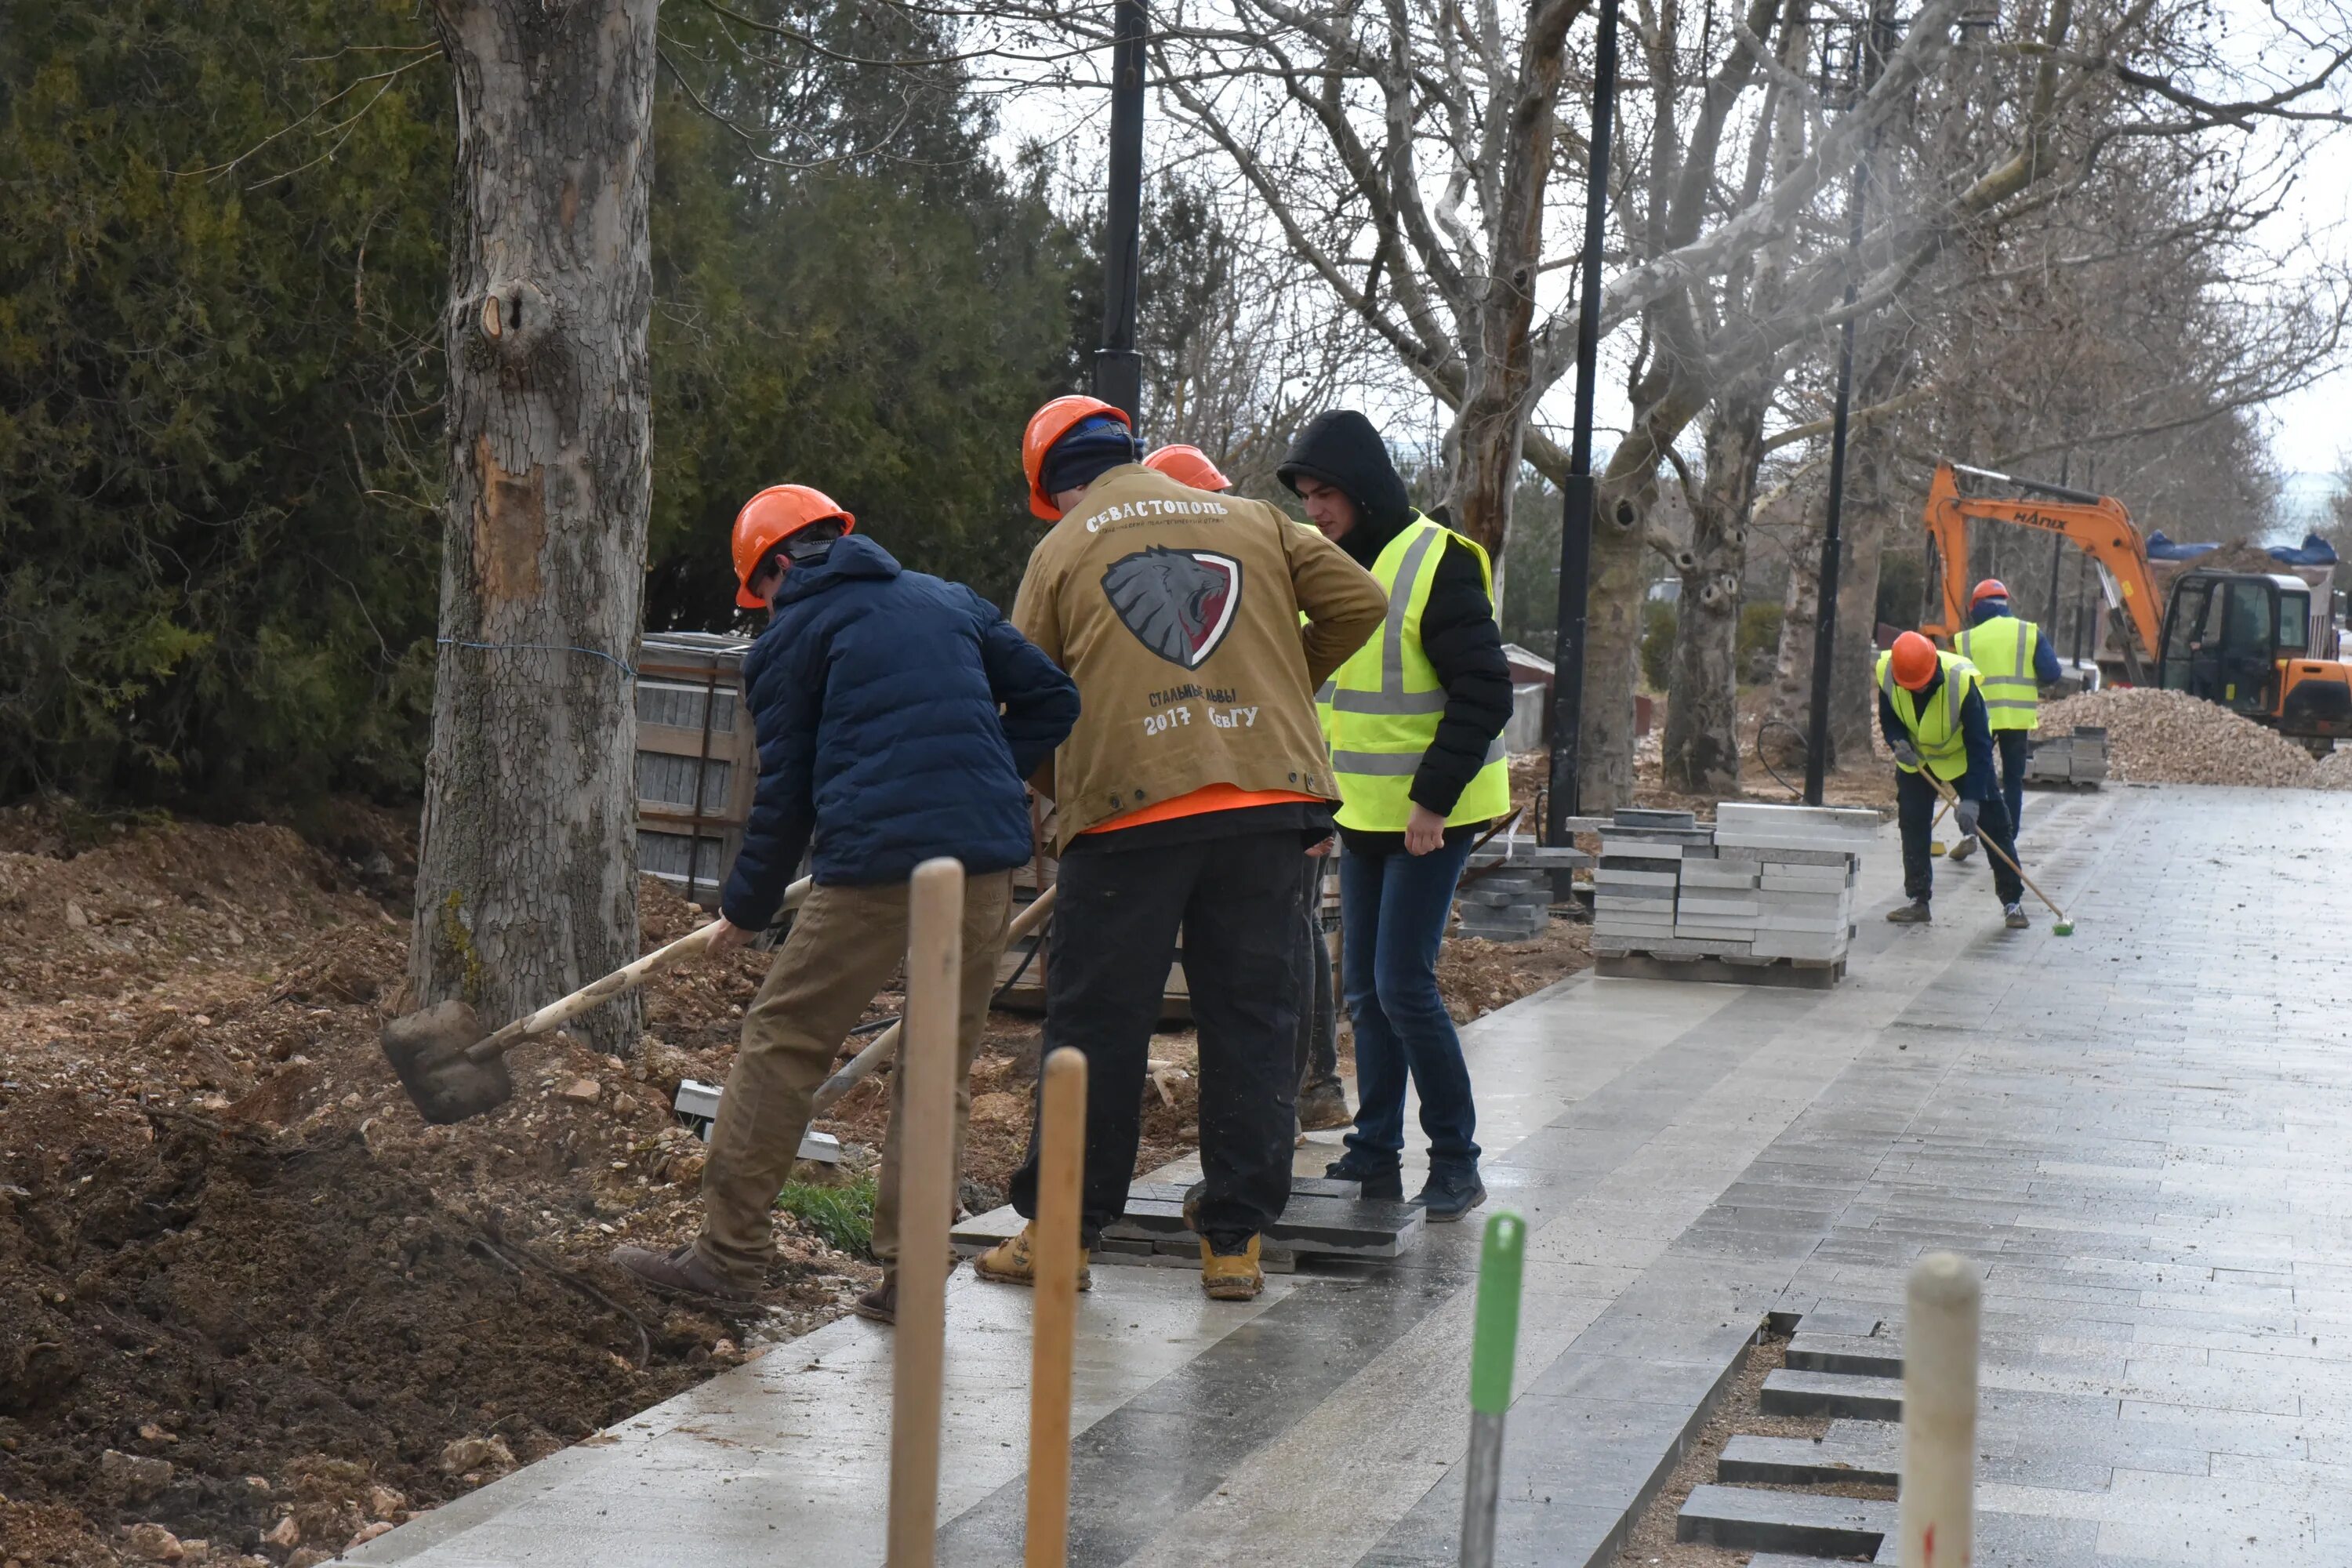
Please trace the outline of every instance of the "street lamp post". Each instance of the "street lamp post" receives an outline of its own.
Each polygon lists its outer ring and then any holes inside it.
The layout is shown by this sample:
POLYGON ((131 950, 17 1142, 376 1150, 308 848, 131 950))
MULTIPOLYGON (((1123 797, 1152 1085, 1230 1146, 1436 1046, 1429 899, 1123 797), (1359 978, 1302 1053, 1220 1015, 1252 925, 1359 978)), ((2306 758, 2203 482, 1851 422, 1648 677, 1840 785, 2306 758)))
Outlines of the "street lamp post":
POLYGON ((1136 423, 1140 424, 1141 358, 1136 348, 1139 262, 1144 100, 1149 20, 1143 0, 1118 0, 1115 14, 1112 100, 1104 265, 1106 299, 1102 341, 1094 365, 1094 395, 1127 413, 1136 423))
POLYGON ((1598 342, 1601 323, 1601 272, 1616 78, 1619 0, 1601 0, 1592 94, 1584 236, 1580 284, 1578 342, 1570 460, 1564 485, 1546 841, 1556 846, 1570 842, 1566 823, 1580 812, 1580 751, 1591 540, 1596 510, 1597 480, 1592 472, 1592 437, 1598 342))

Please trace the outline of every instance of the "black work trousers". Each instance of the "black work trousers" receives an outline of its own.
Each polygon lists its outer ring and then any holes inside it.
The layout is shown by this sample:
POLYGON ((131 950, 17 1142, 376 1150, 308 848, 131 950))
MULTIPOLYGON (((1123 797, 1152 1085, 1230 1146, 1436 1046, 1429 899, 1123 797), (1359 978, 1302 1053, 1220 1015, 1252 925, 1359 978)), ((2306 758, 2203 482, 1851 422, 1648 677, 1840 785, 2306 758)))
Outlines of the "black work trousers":
MULTIPOLYGON (((1932 830, 1941 795, 1922 773, 1898 770, 1898 813, 1906 896, 1916 902, 1927 902, 1932 896, 1933 859, 1930 851, 1932 830)), ((1998 795, 1981 803, 1978 834, 1982 841, 2008 857, 1988 853, 1997 895, 2003 906, 2021 900, 2024 889, 2018 872, 2011 868, 2017 852, 2004 802, 1998 795)))
MULTIPOLYGON (((1283 829, 1122 850, 1077 841, 1061 859, 1048 963, 1044 1051, 1074 1047, 1088 1058, 1088 1083, 1082 1235, 1087 1245, 1123 1214, 1138 1150, 1150 1045, 1180 930, 1199 1052, 1199 1117, 1203 1183, 1196 1217, 1200 1231, 1228 1250, 1280 1216, 1289 1196, 1296 1111, 1295 1047, 1303 990, 1301 835, 1283 829)), ((1011 1182, 1010 1202, 1024 1217, 1035 1217, 1038 1137, 1034 1121, 1029 1153, 1011 1182)))
POLYGON ((2003 799, 2012 837, 2021 833, 2021 814, 2025 769, 2031 750, 2031 731, 2009 729, 1994 731, 2003 799))

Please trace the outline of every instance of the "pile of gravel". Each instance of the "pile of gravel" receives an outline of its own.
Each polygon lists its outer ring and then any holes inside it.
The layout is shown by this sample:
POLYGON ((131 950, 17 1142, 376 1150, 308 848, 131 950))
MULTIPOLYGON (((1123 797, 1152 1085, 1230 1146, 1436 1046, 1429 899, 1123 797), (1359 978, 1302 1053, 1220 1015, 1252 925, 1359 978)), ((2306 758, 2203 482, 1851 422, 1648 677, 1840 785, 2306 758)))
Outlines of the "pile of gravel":
POLYGON ((2107 729, 2111 773, 2121 780, 2263 787, 2352 788, 2352 758, 2338 752, 2318 766, 2303 747, 2219 705, 2181 692, 2142 688, 2128 688, 2088 693, 2042 705, 2039 731, 2046 735, 2065 735, 2079 724, 2107 729))

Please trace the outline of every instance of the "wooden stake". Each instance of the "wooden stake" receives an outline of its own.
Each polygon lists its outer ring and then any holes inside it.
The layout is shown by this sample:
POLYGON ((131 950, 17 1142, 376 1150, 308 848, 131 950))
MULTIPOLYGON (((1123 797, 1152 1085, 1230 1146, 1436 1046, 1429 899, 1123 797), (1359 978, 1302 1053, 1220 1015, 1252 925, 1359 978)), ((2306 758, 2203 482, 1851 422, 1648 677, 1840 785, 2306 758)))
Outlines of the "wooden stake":
POLYGON ((951 1163, 964 880, 963 867, 952 858, 933 858, 917 867, 910 880, 905 1039, 899 1255, 898 1263, 887 1552, 887 1568, 932 1568, 935 1563, 944 1344, 944 1300, 953 1179, 951 1163))
POLYGON ((1971 1562, 1979 1325, 1981 1289, 1975 1268, 1956 1254, 1937 1251, 1921 1258, 1909 1277, 1904 1332, 1903 1466, 1899 1504, 1899 1562, 1903 1568, 1965 1568, 1971 1562))
POLYGON ((1087 1062, 1082 1053, 1066 1047, 1053 1052, 1045 1064, 1034 1262, 1033 1369, 1024 1568, 1066 1568, 1071 1456, 1073 1357, 1086 1126, 1087 1062))

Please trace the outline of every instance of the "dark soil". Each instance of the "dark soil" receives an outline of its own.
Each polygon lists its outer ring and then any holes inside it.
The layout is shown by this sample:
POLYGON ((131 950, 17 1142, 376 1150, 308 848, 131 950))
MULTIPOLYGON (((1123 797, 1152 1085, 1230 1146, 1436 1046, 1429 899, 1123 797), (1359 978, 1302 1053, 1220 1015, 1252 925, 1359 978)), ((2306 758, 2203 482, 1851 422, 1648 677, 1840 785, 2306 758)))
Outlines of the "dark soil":
POLYGON ((537 1458, 702 1378, 719 1324, 701 1314, 666 1312, 596 1266, 574 1272, 527 1243, 442 1208, 425 1183, 373 1155, 358 1131, 333 1128, 296 1139, 153 1110, 151 1141, 126 1147, 45 1140, 23 1115, 0 1116, 9 1157, 0 1227, 0 1492, 15 1500, 71 1499, 99 1528, 153 1520, 178 1534, 252 1552, 290 1510, 300 1541, 337 1550, 382 1510, 386 1488, 405 1510, 429 1507, 516 1463, 537 1458), (500 1437, 506 1456, 442 1458, 454 1436, 500 1437))

